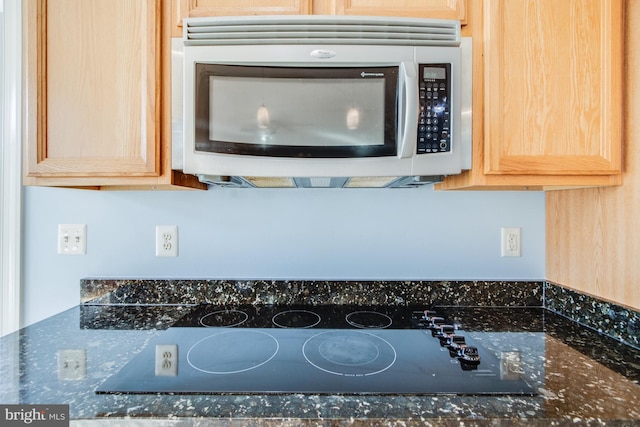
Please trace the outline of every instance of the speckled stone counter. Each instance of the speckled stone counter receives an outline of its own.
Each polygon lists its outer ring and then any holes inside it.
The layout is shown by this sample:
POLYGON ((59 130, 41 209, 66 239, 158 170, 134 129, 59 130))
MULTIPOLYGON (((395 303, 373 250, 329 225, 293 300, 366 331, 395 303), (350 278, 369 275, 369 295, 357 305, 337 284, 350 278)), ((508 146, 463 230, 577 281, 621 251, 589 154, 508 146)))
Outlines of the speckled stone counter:
MULTIPOLYGON (((99 425, 225 426, 232 425, 268 426, 283 425, 363 426, 426 425, 460 426, 640 425, 640 412, 635 401, 640 394, 640 350, 615 338, 607 336, 546 308, 545 289, 553 285, 538 282, 510 283, 498 292, 495 288, 506 282, 464 282, 456 294, 456 282, 405 282, 392 290, 383 282, 347 283, 343 293, 337 283, 267 282, 278 293, 268 294, 262 282, 212 282, 184 281, 178 286, 163 286, 157 281, 102 281, 91 279, 84 283, 81 305, 0 339, 0 404, 69 404, 72 425, 86 426, 99 425), (420 300, 429 306, 436 304, 489 352, 517 351, 521 358, 522 374, 538 393, 533 396, 308 395, 304 394, 256 395, 104 395, 93 392, 105 379, 114 374, 135 355, 198 302, 270 302, 292 301, 317 304, 331 299, 317 296, 332 295, 332 302, 352 303, 356 298, 374 305, 374 297, 381 304, 412 304, 420 300), (61 349, 82 349, 86 351, 87 368, 85 377, 75 381, 58 378, 57 355, 61 349), (192 299, 191 289, 198 289, 203 293, 192 299), (480 294, 493 290, 493 296, 486 298, 480 294), (386 294, 375 296, 374 288, 386 294), (472 290, 474 283, 484 291, 472 290), (451 304, 463 300, 466 304, 451 304)), ((635 312, 631 311, 622 335, 626 337, 634 331, 635 312)))
POLYGON ((80 284, 81 302, 95 304, 197 304, 202 303, 223 304, 344 304, 383 305, 402 305, 417 304, 471 306, 542 306, 544 289, 543 282, 483 281, 321 281, 247 280, 179 280, 133 279, 83 279, 80 284))

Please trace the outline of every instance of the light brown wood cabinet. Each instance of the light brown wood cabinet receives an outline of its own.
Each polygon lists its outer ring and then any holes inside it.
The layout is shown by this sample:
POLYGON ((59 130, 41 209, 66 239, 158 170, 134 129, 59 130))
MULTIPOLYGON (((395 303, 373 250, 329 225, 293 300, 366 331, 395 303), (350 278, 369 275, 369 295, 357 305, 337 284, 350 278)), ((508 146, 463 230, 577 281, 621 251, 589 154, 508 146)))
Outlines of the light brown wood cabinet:
POLYGON ((449 177, 436 188, 444 189, 465 188, 518 188, 544 189, 615 185, 621 183, 622 161, 623 41, 623 0, 570 0, 559 2, 552 0, 521 1, 485 0, 481 9, 476 1, 469 3, 471 27, 466 29, 474 39, 473 170, 458 176, 449 177))
POLYGON ((168 37, 163 37, 163 17, 170 13, 161 0, 26 0, 24 4, 25 130, 25 185, 40 185, 92 187, 119 186, 169 187, 175 184, 205 188, 193 178, 170 171, 170 120, 165 120, 166 71, 169 65, 163 48, 168 45, 168 37))
POLYGON ((273 0, 257 2, 250 0, 171 0, 172 4, 172 17, 173 25, 172 30, 174 38, 182 36, 182 19, 192 17, 223 16, 258 15, 306 15, 312 13, 312 0, 273 0))
POLYGON ((316 8, 315 13, 323 13, 341 15, 397 16, 459 20, 463 26, 466 22, 466 0, 333 0, 335 1, 324 2, 320 1, 315 4, 316 8), (330 10, 322 9, 324 3, 329 3, 330 10))

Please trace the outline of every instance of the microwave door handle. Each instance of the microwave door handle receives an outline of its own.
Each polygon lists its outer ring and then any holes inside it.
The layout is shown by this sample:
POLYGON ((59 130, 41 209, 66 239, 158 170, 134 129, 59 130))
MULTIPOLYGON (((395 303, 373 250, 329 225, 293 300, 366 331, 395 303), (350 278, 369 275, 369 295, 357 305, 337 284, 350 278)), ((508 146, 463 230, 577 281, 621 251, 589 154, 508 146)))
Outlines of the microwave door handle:
POLYGON ((411 62, 404 62, 400 64, 400 97, 399 107, 401 110, 399 116, 399 126, 397 139, 399 140, 398 158, 408 158, 412 156, 415 149, 415 145, 417 136, 417 128, 419 112, 419 92, 417 74, 417 65, 411 62))

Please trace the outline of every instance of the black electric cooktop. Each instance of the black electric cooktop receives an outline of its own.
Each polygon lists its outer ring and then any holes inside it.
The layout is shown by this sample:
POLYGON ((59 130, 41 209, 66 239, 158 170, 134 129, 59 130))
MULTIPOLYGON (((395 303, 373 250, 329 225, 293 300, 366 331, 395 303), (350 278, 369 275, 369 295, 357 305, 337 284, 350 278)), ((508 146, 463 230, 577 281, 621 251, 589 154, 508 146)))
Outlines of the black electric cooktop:
POLYGON ((485 349, 437 312, 418 307, 360 306, 329 305, 323 306, 219 306, 203 305, 197 307, 157 337, 115 375, 106 380, 95 392, 103 393, 247 394, 296 393, 323 394, 461 394, 470 395, 501 394, 534 395, 534 391, 520 375, 503 375, 501 361, 495 354, 485 349))

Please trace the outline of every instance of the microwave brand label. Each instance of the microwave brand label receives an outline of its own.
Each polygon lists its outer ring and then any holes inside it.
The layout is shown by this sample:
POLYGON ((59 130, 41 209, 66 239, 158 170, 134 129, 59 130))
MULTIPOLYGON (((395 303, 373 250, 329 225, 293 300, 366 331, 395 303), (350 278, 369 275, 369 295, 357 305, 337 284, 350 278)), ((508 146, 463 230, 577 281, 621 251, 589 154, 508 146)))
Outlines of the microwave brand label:
POLYGON ((371 77, 384 77, 384 74, 382 73, 372 73, 362 72, 361 75, 362 78, 371 77))
POLYGON ((321 59, 328 59, 333 57, 336 56, 336 52, 334 51, 322 49, 316 49, 311 52, 310 55, 316 58, 321 59))

